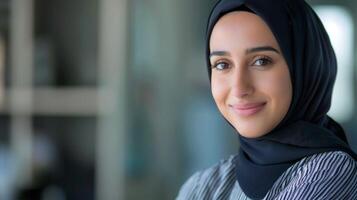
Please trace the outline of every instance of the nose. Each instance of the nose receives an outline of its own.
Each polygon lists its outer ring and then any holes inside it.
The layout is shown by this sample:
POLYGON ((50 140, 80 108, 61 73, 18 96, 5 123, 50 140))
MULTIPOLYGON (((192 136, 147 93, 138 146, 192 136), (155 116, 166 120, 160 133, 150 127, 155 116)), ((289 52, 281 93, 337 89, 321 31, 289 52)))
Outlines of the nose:
POLYGON ((231 85, 232 91, 232 95, 238 98, 243 98, 252 94, 254 90, 253 83, 253 81, 250 75, 248 70, 243 68, 237 68, 233 74, 232 81, 232 87, 231 85))

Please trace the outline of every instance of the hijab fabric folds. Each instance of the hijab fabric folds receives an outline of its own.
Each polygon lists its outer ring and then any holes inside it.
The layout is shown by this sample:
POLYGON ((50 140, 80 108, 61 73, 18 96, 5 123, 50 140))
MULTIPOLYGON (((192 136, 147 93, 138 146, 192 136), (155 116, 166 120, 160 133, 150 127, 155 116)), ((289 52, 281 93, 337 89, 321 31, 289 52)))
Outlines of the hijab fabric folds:
POLYGON ((284 118, 276 128, 264 136, 257 138, 245 138, 239 134, 240 147, 239 152, 235 159, 236 177, 240 186, 246 195, 253 199, 263 199, 280 175, 296 162, 305 157, 313 154, 331 151, 344 151, 357 160, 357 156, 348 145, 345 134, 341 126, 326 114, 330 108, 332 92, 337 70, 336 58, 328 36, 319 18, 309 5, 304 0, 222 0, 217 2, 210 14, 206 35, 206 58, 209 76, 211 78, 211 70, 209 58, 210 50, 209 44, 212 31, 218 20, 224 15, 233 11, 247 11, 255 13, 265 21, 272 31, 281 49, 289 68, 293 89, 293 97, 289 110, 284 118))

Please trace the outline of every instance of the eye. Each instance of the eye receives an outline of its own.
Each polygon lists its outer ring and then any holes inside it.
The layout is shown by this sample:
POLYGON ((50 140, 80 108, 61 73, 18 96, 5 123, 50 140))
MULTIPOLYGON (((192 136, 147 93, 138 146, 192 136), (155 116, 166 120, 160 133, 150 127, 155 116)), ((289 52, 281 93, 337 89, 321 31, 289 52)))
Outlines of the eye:
POLYGON ((264 56, 263 57, 259 57, 255 59, 254 60, 252 65, 255 66, 266 66, 272 64, 272 59, 268 57, 264 56))
POLYGON ((229 68, 229 64, 226 62, 221 61, 216 63, 212 66, 212 68, 217 70, 220 71, 224 70, 229 68))

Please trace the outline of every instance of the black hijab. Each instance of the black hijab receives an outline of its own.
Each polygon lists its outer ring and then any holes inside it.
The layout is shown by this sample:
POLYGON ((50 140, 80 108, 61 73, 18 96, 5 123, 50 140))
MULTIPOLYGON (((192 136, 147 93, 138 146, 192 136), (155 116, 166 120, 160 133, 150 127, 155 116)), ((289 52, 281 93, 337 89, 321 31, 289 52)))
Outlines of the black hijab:
POLYGON ((289 110, 284 118, 276 128, 264 136, 257 138, 247 138, 239 135, 240 147, 239 152, 235 159, 236 177, 240 186, 246 195, 253 199, 262 199, 267 193, 282 173, 299 160, 307 156, 319 153, 333 151, 344 151, 357 160, 357 155, 349 148, 344 131, 340 125, 326 114, 330 108, 332 92, 337 70, 336 58, 328 36, 319 18, 309 5, 304 0, 220 0, 214 7, 210 15, 206 34, 206 58, 209 75, 211 79, 211 68, 209 58, 210 50, 209 46, 211 33, 215 24, 224 15, 233 11, 247 11, 257 14, 268 24, 278 42, 289 68, 293 89, 293 97, 289 110))

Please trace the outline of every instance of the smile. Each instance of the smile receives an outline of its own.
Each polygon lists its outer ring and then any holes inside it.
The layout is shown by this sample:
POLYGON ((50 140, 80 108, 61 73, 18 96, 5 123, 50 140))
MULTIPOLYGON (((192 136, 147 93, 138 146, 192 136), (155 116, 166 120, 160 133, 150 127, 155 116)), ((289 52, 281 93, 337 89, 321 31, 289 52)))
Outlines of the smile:
POLYGON ((241 116, 247 117, 255 114, 262 110, 266 104, 266 102, 262 103, 257 103, 245 104, 241 104, 229 105, 229 107, 233 109, 234 112, 241 116))

